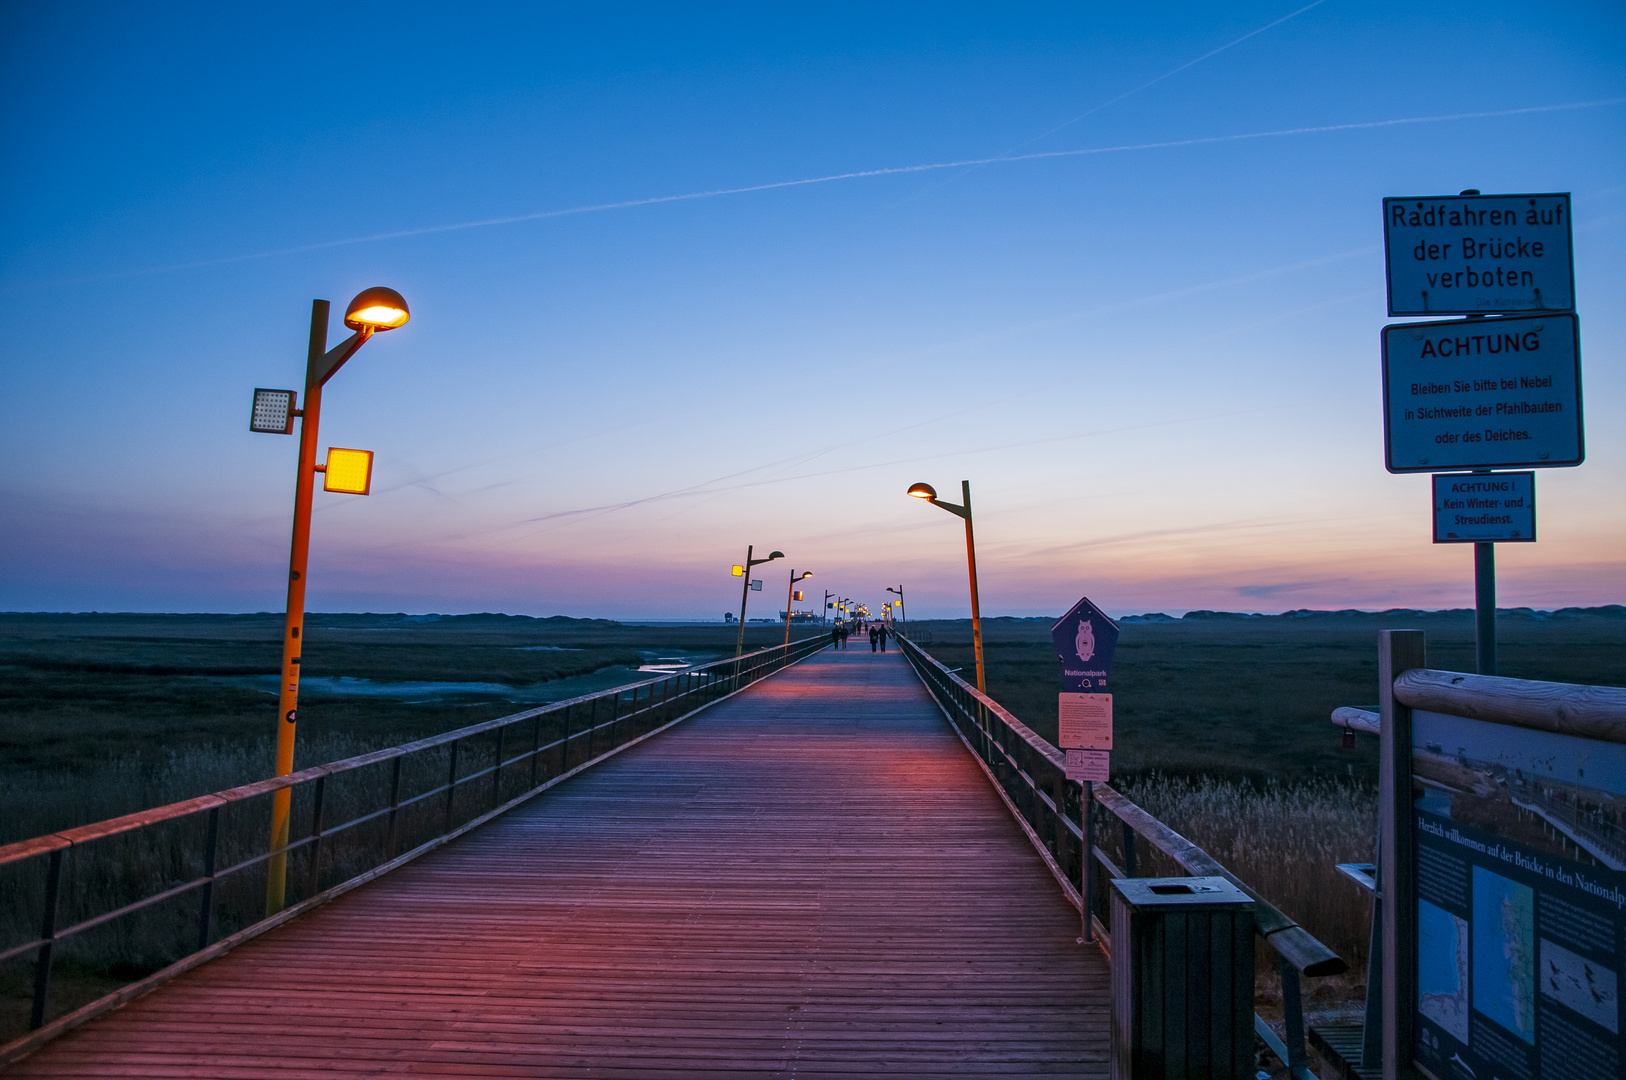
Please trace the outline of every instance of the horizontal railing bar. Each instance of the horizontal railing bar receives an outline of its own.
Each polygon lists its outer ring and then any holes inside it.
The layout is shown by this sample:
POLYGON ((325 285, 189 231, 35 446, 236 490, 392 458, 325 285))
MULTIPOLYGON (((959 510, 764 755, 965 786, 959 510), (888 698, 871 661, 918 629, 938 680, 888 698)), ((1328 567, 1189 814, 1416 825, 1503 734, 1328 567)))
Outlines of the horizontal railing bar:
MULTIPOLYGON (((0 866, 50 852, 196 814, 232 802, 241 801, 310 782, 321 777, 340 774, 494 731, 544 714, 611 697, 687 675, 713 677, 709 669, 735 666, 741 662, 779 652, 788 653, 814 639, 806 636, 787 647, 783 645, 770 646, 738 658, 713 661, 684 672, 652 678, 548 704, 437 735, 226 790, 34 838, 0 846, 0 866)), ((740 678, 753 674, 766 664, 756 663, 741 671, 740 678)), ((599 731, 606 723, 585 730, 599 731)), ((630 716, 648 711, 641 708, 630 716)))
POLYGON ((36 938, 30 941, 16 945, 0 952, 0 964, 30 951, 36 950, 42 945, 48 943, 46 938, 36 938))
POLYGON ((1333 710, 1330 721, 1335 725, 1375 735, 1381 734, 1381 717, 1376 711, 1353 707, 1340 707, 1333 710))
POLYGON ((52 936, 51 941, 60 941, 144 908, 187 893, 199 888, 215 879, 216 877, 205 876, 172 887, 154 895, 91 918, 57 931, 52 936))
POLYGON ((1394 697, 1408 707, 1514 726, 1626 745, 1626 688, 1524 680, 1419 668, 1404 671, 1394 682, 1394 697))

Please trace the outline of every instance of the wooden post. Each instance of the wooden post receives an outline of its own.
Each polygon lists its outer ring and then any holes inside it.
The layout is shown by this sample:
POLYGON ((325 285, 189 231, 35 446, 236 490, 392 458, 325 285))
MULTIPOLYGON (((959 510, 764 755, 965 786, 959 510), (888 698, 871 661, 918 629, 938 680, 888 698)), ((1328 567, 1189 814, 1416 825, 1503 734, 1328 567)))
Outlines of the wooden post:
POLYGON ((1414 811, 1412 793, 1412 710, 1398 701, 1394 693, 1394 680, 1407 670, 1425 667, 1425 634, 1416 630, 1380 630, 1378 672, 1381 722, 1379 776, 1379 875, 1385 913, 1382 942, 1382 1075, 1385 1080, 1408 1080, 1416 1074, 1411 1066, 1412 1028, 1416 984, 1415 951, 1414 811))

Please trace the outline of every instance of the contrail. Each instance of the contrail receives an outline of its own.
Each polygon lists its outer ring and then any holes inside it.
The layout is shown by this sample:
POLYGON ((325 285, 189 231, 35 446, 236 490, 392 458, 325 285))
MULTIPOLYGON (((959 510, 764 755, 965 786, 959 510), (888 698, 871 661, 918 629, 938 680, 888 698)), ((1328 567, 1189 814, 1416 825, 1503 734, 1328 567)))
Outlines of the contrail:
POLYGON ((1327 0, 1314 0, 1314 2, 1274 21, 1256 29, 1234 40, 1091 108, 1080 114, 1022 142, 1015 149, 1031 144, 1063 129, 1205 61, 1318 6, 1327 0))
POLYGON ((1526 115, 1608 106, 1626 102, 1626 96, 1607 99, 1490 111, 1470 112, 1325 125, 1101 147, 1027 153, 860 170, 813 177, 596 204, 386 232, 253 253, 124 272, 80 280, 98 280, 178 271, 324 250, 344 246, 641 207, 700 200, 854 180, 1011 163, 1104 155, 1326 133, 1526 115))

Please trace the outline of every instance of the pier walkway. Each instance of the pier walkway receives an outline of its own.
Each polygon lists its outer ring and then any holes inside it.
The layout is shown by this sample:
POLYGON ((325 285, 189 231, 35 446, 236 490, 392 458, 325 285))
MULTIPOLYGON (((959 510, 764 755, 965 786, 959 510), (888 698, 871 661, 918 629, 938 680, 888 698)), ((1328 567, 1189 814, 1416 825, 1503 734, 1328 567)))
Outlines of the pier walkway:
POLYGON ((6 1070, 7 1077, 207 1077, 269 1080, 373 1076, 536 1077, 1107 1076, 1108 969, 1099 951, 1077 943, 1080 917, 901 655, 824 651, 601 763, 446 846, 292 921, 55 1040, 6 1070))

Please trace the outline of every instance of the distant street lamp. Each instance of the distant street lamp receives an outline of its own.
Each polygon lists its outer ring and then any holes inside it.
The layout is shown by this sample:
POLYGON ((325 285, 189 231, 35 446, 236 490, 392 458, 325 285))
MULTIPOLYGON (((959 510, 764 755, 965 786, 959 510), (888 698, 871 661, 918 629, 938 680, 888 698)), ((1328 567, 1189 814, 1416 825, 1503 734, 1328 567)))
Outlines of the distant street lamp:
POLYGON ((797 595, 794 590, 794 585, 800 581, 812 576, 811 571, 798 575, 792 568, 787 595, 787 607, 785 615, 785 644, 788 645, 790 641, 790 633, 793 602, 797 595))
POLYGON ((825 590, 824 595, 823 607, 821 607, 821 616, 820 621, 821 627, 825 625, 825 613, 831 609, 830 599, 834 594, 825 590))
POLYGON ((736 658, 742 655, 748 596, 753 587, 760 589, 760 584, 753 586, 750 576, 751 567, 785 557, 783 553, 777 550, 770 553, 765 559, 753 559, 754 545, 748 545, 747 559, 743 565, 735 564, 732 568, 734 576, 743 576, 742 587, 742 599, 739 619, 740 623, 737 641, 736 658))
MULTIPOLYGON (((255 390, 251 431, 291 434, 294 416, 301 420, 279 700, 276 776, 289 775, 293 770, 311 514, 315 473, 324 472, 324 490, 366 495, 370 489, 372 452, 331 447, 326 464, 315 463, 322 387, 374 333, 401 327, 411 316, 402 295, 389 288, 373 287, 357 295, 348 306, 343 323, 355 332, 332 350, 326 349, 330 304, 327 300, 313 300, 303 411, 295 409, 293 391, 255 390)), ((273 852, 289 844, 291 789, 283 788, 273 793, 270 844, 273 852)), ((266 903, 268 917, 284 908, 287 855, 282 851, 269 858, 266 903)))
POLYGON ((896 605, 899 609, 902 623, 906 632, 907 626, 906 611, 904 603, 903 590, 901 583, 896 589, 887 586, 886 592, 895 593, 898 598, 896 605))
POLYGON ((980 612, 969 481, 962 481, 964 505, 957 505, 941 501, 933 487, 925 483, 915 483, 908 489, 907 494, 913 497, 924 499, 964 520, 969 574, 973 640, 978 690, 986 694, 983 642, 980 621, 980 612))

